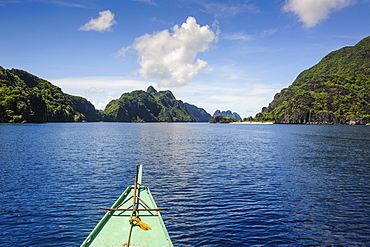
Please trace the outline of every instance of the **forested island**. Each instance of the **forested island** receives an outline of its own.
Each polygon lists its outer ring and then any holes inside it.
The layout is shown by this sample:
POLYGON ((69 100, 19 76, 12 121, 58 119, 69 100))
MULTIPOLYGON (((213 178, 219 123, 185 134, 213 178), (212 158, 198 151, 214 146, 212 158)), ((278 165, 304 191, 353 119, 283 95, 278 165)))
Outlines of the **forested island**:
POLYGON ((16 69, 9 70, 0 67, 0 122, 5 123, 13 123, 30 122, 34 123, 53 122, 82 122, 86 121, 90 122, 103 121, 126 122, 207 122, 213 117, 203 109, 176 99, 171 91, 163 91, 157 92, 151 85, 146 91, 138 90, 128 93, 124 93, 119 99, 111 101, 107 106, 103 112, 98 111, 89 101, 82 97, 75 96, 64 93, 60 88, 47 81, 25 71, 16 69))
POLYGON ((242 121, 242 119, 238 113, 234 112, 233 112, 230 110, 224 111, 216 110, 213 115, 213 119, 214 118, 218 116, 224 117, 231 118, 235 119, 235 121, 242 121))
POLYGON ((272 121, 283 124, 365 124, 370 123, 370 36, 362 40, 354 46, 342 48, 327 55, 317 64, 311 68, 300 73, 291 86, 283 89, 275 95, 273 100, 268 106, 263 108, 261 112, 255 116, 254 120, 259 121, 272 121))
POLYGON ((82 97, 74 96, 64 93, 60 88, 45 80, 37 77, 25 71, 14 69, 9 70, 0 67, 0 122, 31 122, 35 123, 50 122, 71 122, 94 121, 100 121, 101 117, 100 114, 91 103, 82 97))
MULTIPOLYGON (((62 89, 45 80, 22 70, 14 69, 5 69, 0 66, 0 123, 12 123, 31 122, 35 123, 50 122, 82 122, 86 121, 129 122, 225 122, 241 121, 241 117, 237 113, 216 111, 213 117, 203 109, 176 99, 171 91, 157 91, 151 85, 146 91, 138 90, 128 93, 123 93, 119 99, 112 100, 101 113, 85 98, 64 93, 62 89)), ((275 95, 272 102, 254 117, 250 117, 244 120, 262 122, 269 121, 280 124, 370 124, 370 37, 366 37, 354 46, 342 48, 327 55, 317 64, 299 74, 295 81, 287 88, 283 89, 275 95)))
POLYGON ((213 115, 213 118, 208 121, 210 123, 226 123, 241 122, 242 120, 242 119, 238 113, 230 111, 231 110, 224 111, 216 110, 213 115))
POLYGON ((107 105, 102 115, 102 121, 135 122, 206 122, 212 117, 203 109, 187 103, 183 103, 181 100, 177 100, 170 90, 157 92, 154 87, 150 86, 147 91, 137 90, 130 93, 123 93, 119 99, 113 100, 107 105))

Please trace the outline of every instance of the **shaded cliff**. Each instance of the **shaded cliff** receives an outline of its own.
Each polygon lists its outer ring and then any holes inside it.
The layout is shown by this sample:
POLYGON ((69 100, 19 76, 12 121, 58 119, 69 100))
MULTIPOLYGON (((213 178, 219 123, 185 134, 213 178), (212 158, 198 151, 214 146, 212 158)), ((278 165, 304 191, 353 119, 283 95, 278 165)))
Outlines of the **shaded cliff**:
POLYGON ((213 117, 208 113, 202 108, 200 108, 194 105, 187 103, 185 103, 186 108, 188 113, 196 120, 194 121, 201 122, 207 122, 213 117))

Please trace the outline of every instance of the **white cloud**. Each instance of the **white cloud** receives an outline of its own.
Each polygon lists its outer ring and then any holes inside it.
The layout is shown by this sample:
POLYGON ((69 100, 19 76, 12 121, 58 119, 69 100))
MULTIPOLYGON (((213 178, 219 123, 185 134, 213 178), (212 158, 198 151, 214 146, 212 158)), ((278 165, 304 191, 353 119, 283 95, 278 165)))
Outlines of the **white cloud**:
POLYGON ((86 6, 81 4, 75 3, 71 3, 66 1, 58 0, 31 0, 33 1, 27 0, 7 0, 3 1, 0 1, 0 6, 6 4, 27 4, 30 2, 40 2, 44 4, 50 4, 58 6, 67 7, 83 8, 87 8, 86 6))
POLYGON ((253 39, 253 36, 252 35, 248 35, 243 32, 239 32, 237 33, 225 33, 223 38, 229 40, 236 40, 249 41, 253 39))
POLYGON ((100 110, 104 110, 106 106, 107 106, 109 102, 115 99, 117 99, 111 96, 108 96, 104 101, 104 103, 100 102, 96 103, 98 102, 93 101, 91 102, 95 107, 96 109, 100 110))
POLYGON ((352 0, 287 0, 283 8, 284 11, 288 12, 292 12, 299 17, 299 21, 303 22, 305 26, 309 28, 316 26, 320 22, 328 17, 331 12, 339 10, 348 6, 355 2, 352 0))
POLYGON ((202 1, 196 0, 197 3, 203 7, 203 11, 209 13, 213 14, 217 17, 221 17, 236 16, 242 14, 246 12, 254 13, 258 13, 259 9, 253 4, 248 3, 248 1, 227 1, 223 2, 207 1, 202 1))
POLYGON ((278 28, 273 28, 275 29, 267 29, 262 31, 262 32, 251 35, 243 33, 245 32, 240 32, 224 33, 222 36, 223 39, 234 41, 250 41, 256 38, 264 38, 268 37, 272 35, 278 31, 278 28))
POLYGON ((47 1, 47 3, 49 3, 61 6, 70 7, 84 8, 84 6, 80 4, 75 3, 71 3, 64 1, 54 0, 50 0, 52 1, 47 1))
POLYGON ((99 17, 95 19, 92 19, 79 29, 79 30, 86 31, 99 31, 97 32, 111 31, 111 27, 117 22, 114 19, 114 15, 110 10, 107 10, 99 12, 99 17))
POLYGON ((278 31, 278 28, 274 28, 272 29, 267 29, 263 31, 260 35, 262 37, 266 37, 270 36, 278 31))
POLYGON ((152 0, 132 0, 138 2, 142 2, 152 5, 156 5, 156 3, 152 0))
MULTIPOLYGON (((160 86, 174 87, 178 86, 182 86, 186 84, 195 76, 199 73, 199 71, 207 66, 207 62, 199 59, 194 62, 198 53, 206 51, 210 48, 212 43, 217 41, 217 36, 208 25, 202 27, 196 23, 196 18, 190 17, 180 27, 176 25, 172 28, 172 32, 165 30, 151 34, 147 34, 137 38, 131 47, 138 52, 139 60, 141 67, 138 71, 143 78, 154 77, 160 79, 160 86)), ((124 48, 119 51, 124 54, 128 48, 124 48)))
POLYGON ((90 94, 95 94, 104 93, 107 91, 103 88, 99 88, 91 87, 89 89, 85 91, 85 93, 90 94))
POLYGON ((113 53, 113 57, 117 58, 119 57, 126 58, 126 56, 127 52, 131 49, 130 45, 129 47, 123 47, 118 51, 114 54, 113 53))

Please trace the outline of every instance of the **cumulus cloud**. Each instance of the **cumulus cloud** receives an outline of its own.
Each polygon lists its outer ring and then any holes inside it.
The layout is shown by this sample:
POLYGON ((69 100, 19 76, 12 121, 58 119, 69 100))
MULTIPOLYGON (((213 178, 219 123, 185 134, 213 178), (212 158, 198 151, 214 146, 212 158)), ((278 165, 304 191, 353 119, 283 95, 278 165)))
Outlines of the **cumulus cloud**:
MULTIPOLYGON (((138 71, 141 76, 145 78, 152 77, 159 78, 160 82, 159 85, 170 87, 182 86, 186 84, 195 76, 199 73, 199 71, 207 66, 207 62, 199 59, 194 62, 198 53, 208 50, 213 42, 217 42, 217 34, 207 25, 202 27, 196 23, 196 19, 192 17, 188 17, 185 23, 180 26, 176 25, 172 28, 172 32, 165 30, 151 34, 147 34, 137 38, 131 47, 137 51, 141 68, 138 71)), ((121 49, 122 52, 128 49, 121 49)))
POLYGON ((88 22, 83 26, 78 30, 87 31, 96 31, 100 32, 109 31, 113 30, 110 28, 117 23, 116 22, 114 19, 114 15, 110 10, 107 10, 99 12, 99 17, 95 19, 91 18, 89 22, 88 22))
POLYGON ((304 23, 305 26, 309 28, 317 25, 321 21, 327 18, 331 12, 339 10, 348 6, 355 2, 352 0, 287 0, 283 8, 283 10, 287 12, 291 12, 298 16, 299 20, 304 23))

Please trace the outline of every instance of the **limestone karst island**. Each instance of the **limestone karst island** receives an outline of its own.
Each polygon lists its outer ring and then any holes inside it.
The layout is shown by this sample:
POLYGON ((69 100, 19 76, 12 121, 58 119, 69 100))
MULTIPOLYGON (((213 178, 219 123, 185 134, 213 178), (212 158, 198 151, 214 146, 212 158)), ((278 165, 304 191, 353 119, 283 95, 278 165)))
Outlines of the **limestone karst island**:
MULTIPOLYGON (((123 93, 119 99, 112 100, 102 112, 96 110, 92 104, 84 98, 67 94, 55 85, 28 72, 16 69, 6 69, 0 66, 0 123, 13 123, 30 122, 34 123, 51 122, 113 121, 120 122, 209 122, 213 117, 199 106, 195 106, 176 99, 171 91, 158 91, 151 86, 145 91, 139 90, 123 93)), ((319 63, 308 69, 301 72, 293 83, 276 94, 270 104, 254 117, 244 118, 250 121, 269 121, 282 124, 370 124, 370 37, 366 37, 354 46, 341 48, 326 55, 319 63)), ((235 119, 240 118, 239 114, 235 119)))

